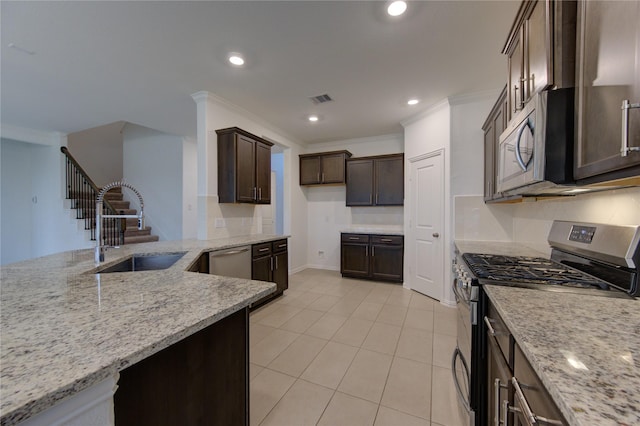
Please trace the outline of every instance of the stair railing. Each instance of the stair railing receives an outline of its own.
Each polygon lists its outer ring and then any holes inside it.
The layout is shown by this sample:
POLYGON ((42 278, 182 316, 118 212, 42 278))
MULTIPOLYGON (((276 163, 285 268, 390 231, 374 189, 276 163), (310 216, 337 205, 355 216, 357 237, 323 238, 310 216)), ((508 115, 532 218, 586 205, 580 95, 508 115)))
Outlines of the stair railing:
MULTIPOLYGON (((66 198, 72 201, 71 208, 76 210, 76 218, 84 221, 84 230, 90 230, 91 240, 96 240, 96 228, 95 224, 96 214, 96 200, 100 190, 71 154, 67 148, 63 146, 60 151, 66 156, 66 198)), ((124 244, 124 232, 126 224, 122 225, 122 221, 118 219, 102 219, 102 245, 117 246, 124 244)), ((106 198, 103 202, 103 209, 102 213, 105 215, 114 215, 123 213, 117 211, 106 198)))

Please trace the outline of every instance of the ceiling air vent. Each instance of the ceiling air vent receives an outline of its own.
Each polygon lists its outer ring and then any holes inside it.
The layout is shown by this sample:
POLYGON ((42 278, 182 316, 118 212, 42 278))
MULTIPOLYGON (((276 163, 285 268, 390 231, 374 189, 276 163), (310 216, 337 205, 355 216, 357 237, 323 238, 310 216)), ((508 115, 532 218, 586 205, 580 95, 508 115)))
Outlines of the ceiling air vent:
POLYGON ((310 98, 310 99, 315 105, 319 104, 329 102, 334 100, 327 94, 322 94, 324 95, 315 96, 310 98))

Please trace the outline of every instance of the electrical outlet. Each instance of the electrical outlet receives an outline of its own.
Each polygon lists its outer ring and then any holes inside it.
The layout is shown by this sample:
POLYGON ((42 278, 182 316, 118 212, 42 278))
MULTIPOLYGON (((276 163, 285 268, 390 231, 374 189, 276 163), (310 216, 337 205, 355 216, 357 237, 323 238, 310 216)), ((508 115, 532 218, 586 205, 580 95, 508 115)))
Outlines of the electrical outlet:
POLYGON ((225 228, 226 226, 226 222, 224 218, 216 218, 215 221, 215 228, 225 228))
POLYGON ((325 254, 324 251, 318 251, 318 256, 320 259, 324 259, 325 258, 325 254))

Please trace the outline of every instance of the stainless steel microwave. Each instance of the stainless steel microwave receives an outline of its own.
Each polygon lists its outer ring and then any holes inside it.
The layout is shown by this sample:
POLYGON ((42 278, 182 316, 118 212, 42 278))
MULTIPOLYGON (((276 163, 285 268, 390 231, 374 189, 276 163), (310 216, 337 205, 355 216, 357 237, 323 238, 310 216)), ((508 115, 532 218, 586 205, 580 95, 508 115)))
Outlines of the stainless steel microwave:
POLYGON ((537 93, 512 120, 499 138, 499 148, 497 152, 498 169, 497 190, 505 195, 534 195, 557 194, 565 191, 574 185, 573 172, 574 122, 574 88, 544 91, 537 93))

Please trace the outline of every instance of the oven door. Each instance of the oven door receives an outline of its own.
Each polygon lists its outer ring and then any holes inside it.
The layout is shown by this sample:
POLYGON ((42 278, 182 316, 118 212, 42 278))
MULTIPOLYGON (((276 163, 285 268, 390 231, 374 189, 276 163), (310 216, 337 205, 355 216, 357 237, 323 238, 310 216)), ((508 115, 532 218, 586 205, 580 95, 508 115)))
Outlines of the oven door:
POLYGON ((472 302, 458 286, 459 282, 457 278, 453 282, 453 290, 456 299, 457 313, 457 346, 452 354, 451 369, 454 383, 458 398, 458 406, 461 416, 464 420, 464 425, 475 426, 475 414, 471 405, 471 374, 470 365, 471 357, 472 331, 471 316, 472 302))

